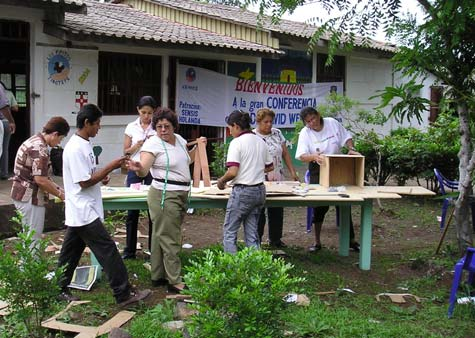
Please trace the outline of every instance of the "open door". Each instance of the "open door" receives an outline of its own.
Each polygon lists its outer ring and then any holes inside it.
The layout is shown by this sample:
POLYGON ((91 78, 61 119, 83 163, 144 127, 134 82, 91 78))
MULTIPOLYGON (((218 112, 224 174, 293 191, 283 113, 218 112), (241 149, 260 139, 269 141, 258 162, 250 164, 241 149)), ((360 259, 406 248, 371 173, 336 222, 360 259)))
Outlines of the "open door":
POLYGON ((21 143, 31 135, 30 126, 30 104, 29 100, 30 62, 29 50, 30 42, 30 26, 27 22, 4 20, 0 20, 0 58, 0 79, 5 85, 14 95, 18 103, 19 108, 17 112, 13 112, 13 116, 16 124, 16 132, 11 136, 8 154, 9 171, 12 171, 16 153, 21 143))

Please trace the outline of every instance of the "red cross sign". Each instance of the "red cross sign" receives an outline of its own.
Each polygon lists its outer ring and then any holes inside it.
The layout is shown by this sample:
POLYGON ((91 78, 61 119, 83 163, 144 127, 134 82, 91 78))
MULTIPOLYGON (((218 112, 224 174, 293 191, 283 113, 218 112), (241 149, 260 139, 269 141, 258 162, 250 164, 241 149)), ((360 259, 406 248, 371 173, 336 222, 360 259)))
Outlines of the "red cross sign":
POLYGON ((75 98, 75 99, 76 104, 80 104, 79 105, 80 110, 84 105, 88 103, 88 92, 84 91, 76 91, 75 98))

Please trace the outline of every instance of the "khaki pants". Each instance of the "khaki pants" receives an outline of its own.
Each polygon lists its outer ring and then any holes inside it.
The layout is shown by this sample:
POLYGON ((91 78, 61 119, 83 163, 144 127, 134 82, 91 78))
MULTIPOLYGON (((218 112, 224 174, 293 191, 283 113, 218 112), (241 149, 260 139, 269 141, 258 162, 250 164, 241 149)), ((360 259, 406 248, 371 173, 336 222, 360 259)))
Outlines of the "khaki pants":
POLYGON ((163 278, 167 279, 171 285, 177 284, 181 282, 181 263, 178 255, 181 249, 181 228, 186 210, 186 204, 188 195, 188 191, 166 191, 163 210, 160 205, 163 191, 150 187, 147 199, 151 218, 153 224, 152 235, 151 262, 151 280, 158 280, 163 278))

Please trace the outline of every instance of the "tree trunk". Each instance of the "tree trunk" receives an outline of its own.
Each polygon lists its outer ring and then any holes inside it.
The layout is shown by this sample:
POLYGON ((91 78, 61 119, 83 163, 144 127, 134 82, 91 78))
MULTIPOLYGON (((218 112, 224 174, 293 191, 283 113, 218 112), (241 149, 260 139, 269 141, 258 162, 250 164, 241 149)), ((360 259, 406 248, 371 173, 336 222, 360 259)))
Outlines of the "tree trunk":
POLYGON ((469 125, 469 117, 467 105, 462 99, 461 102, 458 106, 458 111, 460 127, 459 126, 460 133, 461 145, 460 150, 458 155, 459 159, 459 193, 460 193, 455 205, 455 216, 459 248, 461 252, 465 252, 466 248, 473 245, 473 238, 470 214, 470 206, 469 199, 472 192, 471 175, 473 171, 474 159, 474 154, 472 150, 469 125))

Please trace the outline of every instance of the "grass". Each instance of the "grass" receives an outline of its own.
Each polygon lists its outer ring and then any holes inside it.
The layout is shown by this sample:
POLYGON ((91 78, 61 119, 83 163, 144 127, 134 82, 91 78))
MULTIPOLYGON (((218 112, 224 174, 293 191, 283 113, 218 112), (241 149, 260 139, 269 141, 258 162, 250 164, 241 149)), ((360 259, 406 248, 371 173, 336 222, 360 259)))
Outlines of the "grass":
MULTIPOLYGON (((306 281, 302 283, 300 292, 306 294, 311 300, 310 306, 304 307, 288 304, 284 312, 277 315, 283 328, 289 333, 289 337, 474 337, 475 305, 456 305, 453 319, 447 319, 448 296, 453 275, 451 271, 458 257, 453 235, 446 240, 439 256, 434 256, 434 250, 440 233, 435 219, 440 210, 440 201, 423 200, 415 198, 405 198, 397 201, 383 201, 383 209, 374 207, 373 250, 371 271, 360 271, 357 265, 358 257, 355 253, 350 253, 350 257, 339 257, 336 249, 325 248, 316 254, 310 255, 301 245, 288 248, 286 261, 294 265, 292 275, 305 277, 306 281), (375 296, 380 293, 410 293, 421 298, 421 303, 409 298, 406 304, 396 304, 383 297, 378 301, 375 296), (317 295, 320 291, 335 291, 334 295, 317 295), (356 293, 340 291, 344 288, 349 288, 356 293)), ((173 319, 172 304, 163 302, 164 288, 155 290, 154 300, 134 309, 138 313, 125 328, 135 337, 181 337, 162 329, 160 323, 173 319)), ((89 292, 73 292, 85 300, 93 300, 92 304, 81 306, 80 314, 68 313, 64 319, 72 323, 87 325, 98 325, 111 317, 120 310, 116 305, 105 277, 89 292)), ((130 281, 140 288, 150 288, 150 277, 141 260, 126 260, 130 281)), ((203 249, 182 252, 182 262, 185 269, 190 260, 203 254, 203 249)), ((205 210, 201 216, 222 217, 212 211, 205 210)), ((468 289, 459 291, 460 296, 469 295, 473 290, 468 289)), ((357 209, 353 217, 357 220, 357 209)))

